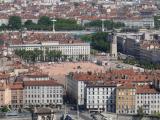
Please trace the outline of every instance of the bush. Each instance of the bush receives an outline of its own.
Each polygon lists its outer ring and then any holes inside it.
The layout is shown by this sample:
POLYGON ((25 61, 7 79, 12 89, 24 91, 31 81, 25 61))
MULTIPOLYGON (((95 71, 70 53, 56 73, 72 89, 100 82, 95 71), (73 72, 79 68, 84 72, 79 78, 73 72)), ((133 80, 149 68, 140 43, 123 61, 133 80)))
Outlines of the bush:
POLYGON ((8 112, 9 110, 8 106, 4 106, 1 110, 3 112, 8 112))

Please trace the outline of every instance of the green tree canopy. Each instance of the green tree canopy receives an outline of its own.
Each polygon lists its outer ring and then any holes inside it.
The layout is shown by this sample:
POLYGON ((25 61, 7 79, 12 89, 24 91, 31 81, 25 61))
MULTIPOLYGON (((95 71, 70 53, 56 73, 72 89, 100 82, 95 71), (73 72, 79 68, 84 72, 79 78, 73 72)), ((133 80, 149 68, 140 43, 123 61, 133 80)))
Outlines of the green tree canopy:
POLYGON ((9 107, 7 106, 3 106, 5 107, 1 108, 1 111, 4 112, 8 112, 9 111, 9 107))
POLYGON ((16 30, 21 29, 22 25, 21 17, 17 16, 10 16, 9 19, 8 27, 14 30, 16 30))
MULTIPOLYGON (((18 30, 22 28, 22 27, 26 27, 29 30, 47 30, 51 31, 53 28, 53 23, 51 19, 47 16, 41 16, 39 19, 37 24, 32 22, 32 20, 27 20, 24 24, 23 26, 22 24, 21 17, 17 16, 11 16, 9 19, 9 24, 7 26, 3 25, 0 26, 0 30, 10 29, 14 30, 18 30)), ((77 24, 76 20, 68 19, 57 19, 57 21, 55 23, 55 29, 58 30, 80 30, 84 29, 81 25, 77 24)))
POLYGON ((26 26, 30 26, 35 24, 31 21, 33 20, 27 20, 24 24, 26 26))
POLYGON ((0 26, 0 30, 6 30, 7 29, 7 25, 3 24, 0 26))
POLYGON ((103 52, 109 51, 110 47, 110 45, 109 36, 107 32, 99 32, 97 33, 96 33, 88 35, 81 36, 81 39, 87 42, 90 42, 93 49, 95 49, 99 51, 105 51, 103 52))
POLYGON ((138 107, 137 113, 139 114, 137 115, 144 115, 144 112, 142 107, 138 107))
POLYGON ((58 30, 81 30, 84 28, 80 25, 78 25, 76 21, 71 19, 57 19, 57 21, 55 23, 55 29, 58 30))
POLYGON ((92 39, 92 43, 91 44, 94 48, 94 49, 106 52, 107 51, 109 51, 110 47, 109 37, 108 33, 104 32, 100 32, 93 34, 92 39))
MULTIPOLYGON (((111 29, 116 28, 120 28, 125 26, 125 24, 120 22, 114 22, 111 20, 105 20, 104 23, 104 27, 110 30, 111 29)), ((86 27, 102 27, 102 20, 94 20, 96 21, 92 21, 90 22, 85 24, 86 27)))
MULTIPOLYGON (((15 50, 15 54, 17 55, 28 62, 36 62, 37 60, 39 61, 44 60, 43 57, 44 59, 44 55, 42 50, 36 49, 32 50, 28 50, 22 49, 24 50, 17 50, 19 49, 15 50)), ((47 61, 59 61, 62 56, 62 52, 61 51, 51 50, 52 51, 46 50, 46 54, 45 57, 47 61)))
POLYGON ((40 25, 51 26, 52 24, 52 23, 51 19, 47 16, 43 16, 39 18, 38 23, 40 25))

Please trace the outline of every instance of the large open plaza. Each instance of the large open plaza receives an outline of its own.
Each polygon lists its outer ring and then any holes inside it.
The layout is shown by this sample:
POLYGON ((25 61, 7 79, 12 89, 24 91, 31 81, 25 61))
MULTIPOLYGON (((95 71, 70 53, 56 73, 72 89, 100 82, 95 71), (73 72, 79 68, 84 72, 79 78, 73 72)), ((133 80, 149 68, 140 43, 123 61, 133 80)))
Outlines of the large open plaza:
POLYGON ((64 79, 65 81, 65 75, 66 75, 71 72, 85 72, 89 71, 96 72, 104 72, 105 70, 103 66, 100 66, 90 62, 74 62, 76 63, 70 62, 65 62, 61 63, 37 63, 36 66, 37 66, 44 72, 50 74, 48 75, 52 77, 57 80, 59 80, 57 81, 64 84, 65 83, 64 79))

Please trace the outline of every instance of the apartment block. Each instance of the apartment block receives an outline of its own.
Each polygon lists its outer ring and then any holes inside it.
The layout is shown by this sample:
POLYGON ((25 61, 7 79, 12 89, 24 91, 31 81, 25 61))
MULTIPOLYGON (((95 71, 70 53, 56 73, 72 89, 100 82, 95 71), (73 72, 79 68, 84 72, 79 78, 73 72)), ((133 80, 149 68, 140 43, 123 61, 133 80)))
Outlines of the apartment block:
POLYGON ((3 83, 0 83, 0 107, 7 106, 7 105, 11 105, 11 90, 8 88, 10 87, 3 83))
POLYGON ((119 114, 135 114, 135 110, 136 104, 135 102, 136 98, 136 87, 134 85, 128 84, 124 84, 126 85, 122 85, 117 87, 116 96, 116 113, 119 114))
POLYGON ((78 59, 81 55, 83 60, 84 59, 87 60, 90 56, 90 45, 89 43, 85 43, 79 42, 81 43, 76 43, 72 41, 71 41, 68 43, 61 43, 58 41, 54 41, 50 42, 50 41, 48 42, 43 42, 35 44, 27 43, 29 44, 18 44, 10 45, 9 47, 10 51, 13 51, 17 49, 33 50, 36 49, 42 50, 44 55, 48 48, 49 52, 51 50, 61 51, 62 53, 62 55, 67 55, 65 56, 71 57, 71 55, 74 59, 78 59))
POLYGON ((102 79, 102 78, 97 76, 97 74, 93 74, 89 72, 87 73, 70 73, 67 77, 67 93, 78 105, 83 106, 85 105, 85 90, 87 85, 91 82, 96 81, 94 82, 99 81, 103 80, 102 79))
POLYGON ((143 113, 148 114, 155 114, 160 112, 160 92, 156 90, 153 86, 146 85, 144 86, 138 86, 136 90, 136 112, 137 114, 140 108, 143 112, 143 113))
POLYGON ((11 107, 14 109, 18 109, 23 107, 23 83, 21 82, 17 82, 13 83, 10 87, 11 91, 11 107))
POLYGON ((115 112, 116 110, 116 104, 115 106, 116 100, 116 85, 115 85, 108 83, 96 83, 94 84, 90 84, 86 86, 86 94, 85 92, 86 98, 85 96, 86 100, 86 108, 90 111, 100 111, 115 112))
POLYGON ((46 80, 48 81, 44 80, 45 81, 40 80, 42 81, 24 81, 23 99, 24 106, 37 105, 50 105, 61 106, 63 103, 63 87, 60 83, 59 85, 55 80, 46 80))

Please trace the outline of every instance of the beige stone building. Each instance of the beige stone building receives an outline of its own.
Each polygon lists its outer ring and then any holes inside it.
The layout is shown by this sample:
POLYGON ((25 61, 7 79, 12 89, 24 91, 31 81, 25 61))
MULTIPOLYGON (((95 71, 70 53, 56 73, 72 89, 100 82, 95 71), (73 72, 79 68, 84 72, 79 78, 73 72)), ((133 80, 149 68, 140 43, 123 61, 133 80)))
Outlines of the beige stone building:
POLYGON ((23 107, 23 83, 17 83, 19 82, 15 83, 10 86, 11 92, 11 104, 13 108, 17 109, 23 107))
POLYGON ((136 90, 135 86, 134 86, 130 84, 125 84, 127 85, 122 85, 117 87, 116 94, 116 113, 121 114, 134 114, 135 112, 135 96, 136 90))
POLYGON ((5 85, 7 84, 1 83, 0 84, 0 107, 2 107, 6 105, 11 105, 11 91, 8 86, 5 85))

